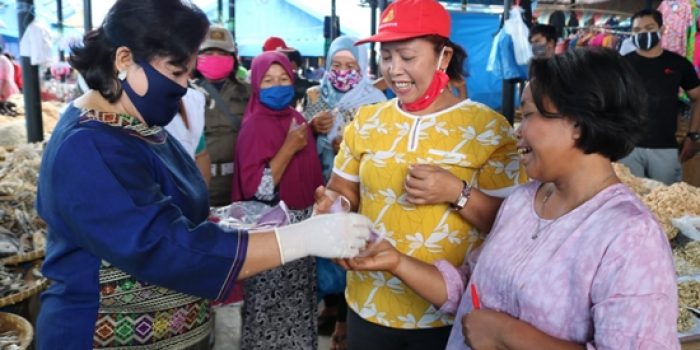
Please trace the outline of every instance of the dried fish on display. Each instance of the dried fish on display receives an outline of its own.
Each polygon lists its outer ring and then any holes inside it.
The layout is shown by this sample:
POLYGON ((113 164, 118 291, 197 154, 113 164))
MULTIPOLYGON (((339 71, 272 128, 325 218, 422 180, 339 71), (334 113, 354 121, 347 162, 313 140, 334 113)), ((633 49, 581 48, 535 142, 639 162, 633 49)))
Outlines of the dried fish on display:
POLYGON ((6 297, 23 292, 27 291, 35 287, 37 283, 41 283, 44 279, 37 269, 30 269, 29 271, 19 268, 12 268, 4 266, 0 266, 0 298, 6 297))
POLYGON ((682 217, 686 215, 700 216, 700 188, 695 187, 683 182, 679 182, 669 186, 664 186, 653 189, 648 194, 643 197, 644 204, 656 215, 664 230, 669 240, 675 238, 678 233, 678 229, 672 225, 671 219, 682 217))
POLYGON ((631 171, 628 167, 621 163, 613 163, 613 168, 616 173, 617 177, 628 187, 636 194, 641 197, 650 191, 644 185, 642 178, 637 177, 631 173, 631 171))
POLYGON ((677 321, 677 328, 678 332, 684 333, 696 327, 696 323, 695 318, 691 312, 687 308, 679 307, 679 315, 677 321))
POLYGON ((678 293, 679 315, 677 322, 678 332, 686 332, 696 326, 696 319, 699 315, 694 316, 693 313, 700 311, 700 282, 696 280, 691 279, 685 280, 678 283, 678 293))
POLYGON ((34 207, 35 203, 38 174, 44 144, 23 144, 11 150, 3 149, 0 153, 0 257, 17 254, 21 254, 36 250, 43 249, 45 242, 46 225, 38 216, 34 207))
POLYGON ((21 341, 19 332, 14 330, 9 331, 0 333, 0 350, 13 350, 17 349, 17 350, 21 348, 21 341))
POLYGON ((693 241, 683 245, 681 245, 674 247, 673 252, 674 265, 675 265, 677 274, 681 276, 696 275, 700 275, 700 241, 693 241))

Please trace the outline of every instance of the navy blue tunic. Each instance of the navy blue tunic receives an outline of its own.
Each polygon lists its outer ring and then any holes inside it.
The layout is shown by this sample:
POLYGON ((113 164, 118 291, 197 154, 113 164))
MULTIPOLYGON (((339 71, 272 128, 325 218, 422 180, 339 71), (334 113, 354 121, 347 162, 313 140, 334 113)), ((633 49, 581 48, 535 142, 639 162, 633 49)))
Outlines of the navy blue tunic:
POLYGON ((41 272, 53 282, 42 296, 42 306, 37 326, 38 349, 91 349, 100 297, 99 284, 99 268, 103 260, 142 281, 191 295, 211 299, 226 299, 245 260, 248 238, 247 232, 226 232, 206 220, 209 213, 207 189, 194 162, 177 142, 164 131, 149 136, 86 118, 80 109, 70 105, 61 117, 45 150, 41 166, 37 200, 37 212, 48 224, 46 256, 41 272))

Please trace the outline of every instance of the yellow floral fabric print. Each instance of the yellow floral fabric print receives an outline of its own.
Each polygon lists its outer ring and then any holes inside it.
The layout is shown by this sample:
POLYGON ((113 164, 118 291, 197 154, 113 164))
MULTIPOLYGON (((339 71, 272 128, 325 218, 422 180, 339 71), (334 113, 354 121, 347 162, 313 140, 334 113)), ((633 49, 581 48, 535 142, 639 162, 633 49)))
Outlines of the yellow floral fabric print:
MULTIPOLYGON (((399 109, 395 99, 388 102, 362 107, 351 124, 346 128, 340 150, 335 160, 334 172, 337 176, 360 183, 360 212, 374 221, 376 229, 385 233, 388 240, 402 252, 430 264, 443 258, 456 266, 461 265, 467 253, 482 243, 481 235, 446 204, 413 206, 405 200, 404 182, 409 165, 418 163, 439 165, 487 194, 505 198, 516 185, 526 182, 526 176, 520 164, 511 127, 503 116, 480 104, 467 100, 438 113, 422 116, 414 116, 399 109)), ((436 308, 416 294, 390 273, 378 272, 348 272, 346 295, 350 308, 368 321, 385 326, 404 329, 431 328, 452 325, 452 316, 438 312, 436 308)))

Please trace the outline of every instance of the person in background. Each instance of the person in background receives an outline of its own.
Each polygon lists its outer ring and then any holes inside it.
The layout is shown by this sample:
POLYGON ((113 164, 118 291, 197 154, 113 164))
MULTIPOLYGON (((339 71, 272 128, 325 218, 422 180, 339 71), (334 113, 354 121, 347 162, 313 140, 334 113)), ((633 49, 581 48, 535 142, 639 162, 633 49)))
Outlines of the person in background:
POLYGON ((5 104, 10 96, 14 94, 20 93, 20 89, 18 87, 15 82, 15 71, 14 66, 12 62, 9 58, 2 54, 2 48, 0 48, 0 103, 5 104))
POLYGON ((231 185, 233 181, 234 167, 234 159, 237 138, 243 116, 250 94, 250 85, 236 77, 238 62, 236 56, 235 45, 231 33, 224 27, 217 25, 212 25, 199 49, 196 69, 194 75, 196 79, 194 83, 208 94, 206 102, 204 130, 204 135, 206 142, 206 148, 211 160, 211 182, 209 188, 209 198, 212 206, 222 206, 230 204, 231 194, 231 185))
POLYGON ((326 61, 326 72, 320 82, 319 86, 308 89, 306 96, 307 105, 303 113, 304 117, 317 135, 317 146, 325 180, 329 180, 333 166, 333 160, 342 137, 344 126, 351 122, 356 110, 361 106, 382 102, 386 100, 382 92, 374 87, 371 80, 368 76, 367 46, 354 46, 357 39, 347 36, 342 36, 335 39, 330 46, 326 61), (333 127, 337 128, 332 134, 333 140, 327 137, 333 127))
POLYGON ((532 47, 533 56, 536 58, 548 58, 554 56, 557 42, 557 29, 551 25, 537 24, 530 29, 529 37, 529 41, 532 47))
POLYGON ((248 234, 245 230, 226 231, 208 220, 210 212, 206 186, 192 158, 177 141, 162 128, 172 120, 187 89, 188 78, 195 65, 197 49, 208 30, 209 23, 204 12, 190 3, 179 0, 116 0, 99 27, 86 33, 82 42, 73 46, 69 62, 84 78, 90 90, 66 107, 45 148, 41 164, 36 205, 37 211, 48 227, 46 251, 41 273, 53 282, 42 295, 42 304, 36 326, 38 348, 44 350, 61 349, 209 349, 210 317, 210 300, 224 300, 231 294, 233 282, 272 268, 314 255, 332 258, 353 256, 366 244, 371 223, 360 215, 336 214, 319 216, 298 224, 248 234))
POLYGON ((447 350, 470 349, 679 349, 676 327, 678 305, 675 276, 669 242, 651 212, 616 176, 611 163, 629 153, 642 133, 644 91, 632 67, 613 50, 579 48, 551 58, 531 61, 531 79, 522 96, 524 118, 516 134, 527 174, 535 181, 521 186, 505 200, 484 245, 459 270, 443 260, 435 267, 398 252, 389 243, 382 243, 364 258, 349 259, 352 268, 390 270, 415 291, 446 312, 458 312, 447 350), (655 276, 644 283, 639 283, 639 276, 655 276))
POLYGON ((681 163, 691 158, 695 153, 700 141, 700 82, 693 66, 686 58, 662 48, 660 37, 663 21, 661 13, 655 10, 641 10, 633 15, 632 20, 633 42, 638 49, 624 56, 631 64, 642 79, 642 83, 648 97, 645 102, 649 117, 649 123, 644 131, 643 137, 631 153, 619 161, 628 166, 633 174, 640 177, 648 177, 669 184, 680 181, 682 177, 681 163), (689 132, 685 136, 679 149, 676 137, 678 114, 678 96, 679 88, 683 89, 691 100, 692 108, 689 132))
MULTIPOLYGON (((286 56, 278 51, 263 53, 255 58, 251 66, 251 82, 253 91, 245 113, 243 125, 237 141, 235 159, 236 171, 232 188, 232 201, 257 201, 272 206, 283 201, 290 210, 291 223, 298 222, 311 216, 315 189, 324 183, 313 136, 302 115, 289 105, 294 96, 293 82, 295 75, 286 56)), ((244 289, 242 349, 317 349, 317 344, 315 259, 310 258, 299 260, 246 281, 244 289)))
POLYGON ((277 51, 288 51, 293 48, 288 47, 286 43, 281 37, 272 36, 267 38, 263 44, 262 48, 262 52, 277 51))
MULTIPOLYGON (((342 138, 342 132, 345 126, 350 123, 358 108, 362 106, 385 101, 384 93, 374 87, 368 73, 368 49, 366 45, 354 46, 357 39, 347 36, 340 36, 331 43, 326 60, 326 72, 320 82, 320 86, 309 88, 306 97, 307 105, 303 113, 305 118, 316 134, 316 144, 325 182, 329 179, 331 175, 335 156, 342 138)), ((346 326, 345 321, 347 310, 344 295, 338 294, 324 296, 324 309, 319 317, 319 334, 332 336, 331 350, 338 350, 345 349, 346 326)))
MULTIPOLYGON (((332 202, 341 195, 348 199, 352 208, 373 220, 376 232, 403 253, 428 264, 444 259, 456 266, 461 265, 467 253, 480 245, 482 234, 489 232, 503 198, 526 178, 519 163, 512 129, 504 117, 482 105, 468 100, 459 100, 447 87, 449 80, 458 76, 464 69, 453 56, 463 54, 450 39, 450 15, 439 2, 432 0, 399 0, 391 3, 382 14, 378 34, 356 43, 381 42, 381 74, 397 98, 387 102, 360 107, 354 119, 346 128, 328 186, 317 190, 317 213, 327 212, 332 202)), ((347 345, 349 349, 445 349, 453 320, 390 273, 352 271, 347 274, 346 299, 349 307, 347 319, 347 345)), ((347 268, 347 261, 339 261, 347 268)))
POLYGON ((4 52, 0 51, 6 57, 10 60, 14 68, 14 79, 15 83, 19 90, 23 90, 22 74, 22 70, 21 65, 17 62, 15 58, 12 54, 8 52, 4 52))
POLYGON ((294 86, 295 95, 291 105, 298 110, 302 110, 306 104, 304 98, 307 91, 310 87, 317 85, 317 84, 307 79, 302 75, 300 70, 303 66, 302 57, 299 51, 295 49, 290 49, 286 50, 280 49, 276 49, 286 55, 291 63, 292 69, 295 75, 294 86))
POLYGON ((276 51, 284 53, 291 63, 295 77, 294 82, 294 98, 290 105, 298 110, 303 110, 305 104, 304 97, 308 88, 317 84, 305 78, 300 72, 300 70, 303 66, 302 56, 299 51, 291 47, 287 46, 286 42, 281 37, 271 36, 265 40, 262 48, 263 52, 276 51))
POLYGON ((169 134, 175 137, 189 155, 193 158, 205 181, 208 187, 211 179, 210 167, 211 163, 210 157, 206 149, 206 144, 205 137, 203 132, 204 128, 205 97, 203 93, 193 88, 188 87, 187 91, 180 104, 178 112, 170 123, 165 126, 169 134))

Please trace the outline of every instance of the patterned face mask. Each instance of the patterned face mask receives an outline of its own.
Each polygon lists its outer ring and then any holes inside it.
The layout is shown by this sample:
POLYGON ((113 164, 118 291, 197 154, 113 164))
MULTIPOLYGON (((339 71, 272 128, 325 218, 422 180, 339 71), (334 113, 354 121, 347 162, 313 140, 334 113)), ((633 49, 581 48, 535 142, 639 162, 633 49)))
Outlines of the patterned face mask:
POLYGON ((352 89, 356 85, 361 81, 361 75, 358 69, 347 70, 343 70, 331 69, 328 73, 327 77, 329 81, 334 88, 340 92, 346 92, 352 89))

